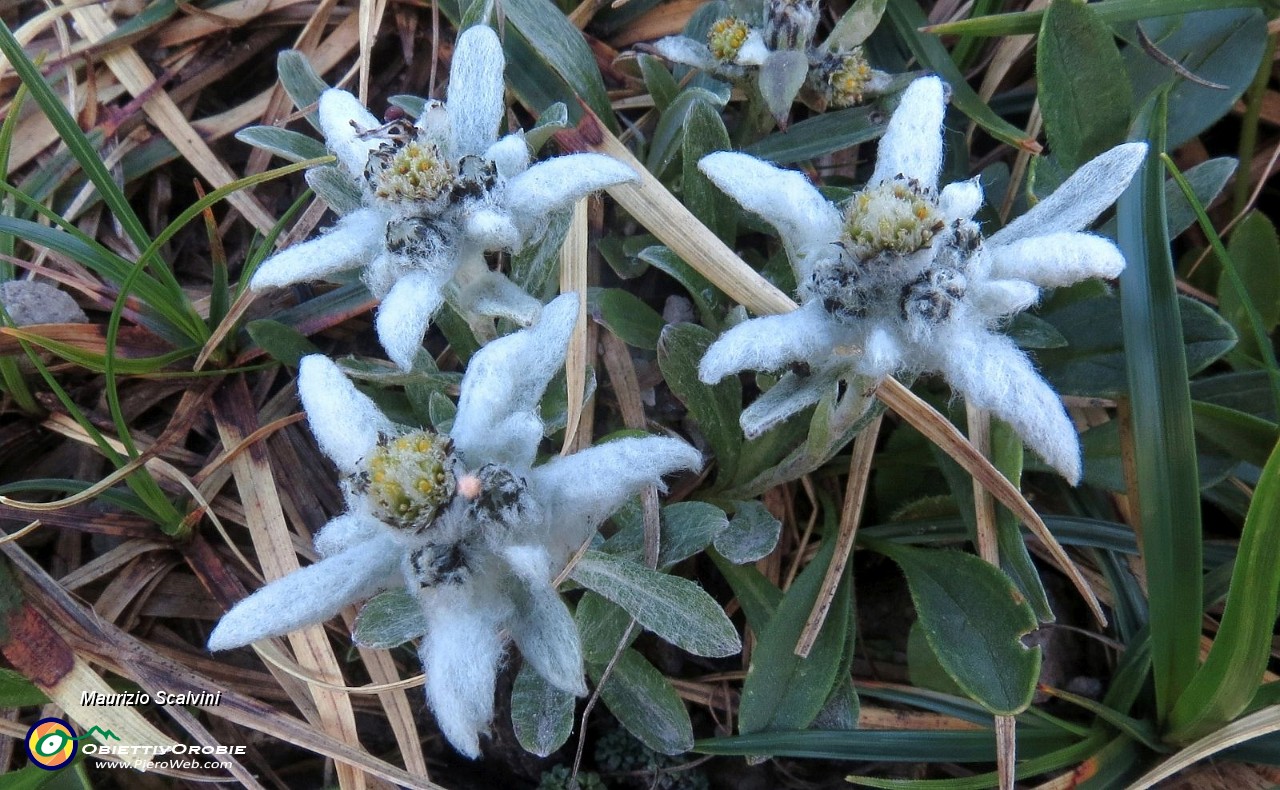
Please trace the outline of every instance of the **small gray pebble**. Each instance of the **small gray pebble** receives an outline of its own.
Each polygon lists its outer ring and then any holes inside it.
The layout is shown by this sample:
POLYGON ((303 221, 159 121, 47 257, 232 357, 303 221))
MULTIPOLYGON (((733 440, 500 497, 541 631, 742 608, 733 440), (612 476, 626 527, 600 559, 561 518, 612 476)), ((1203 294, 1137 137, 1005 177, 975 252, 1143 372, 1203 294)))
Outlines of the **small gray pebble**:
POLYGON ((15 280, 0 284, 0 301, 16 326, 51 323, 88 323, 87 316, 70 295, 47 283, 28 280, 15 280))

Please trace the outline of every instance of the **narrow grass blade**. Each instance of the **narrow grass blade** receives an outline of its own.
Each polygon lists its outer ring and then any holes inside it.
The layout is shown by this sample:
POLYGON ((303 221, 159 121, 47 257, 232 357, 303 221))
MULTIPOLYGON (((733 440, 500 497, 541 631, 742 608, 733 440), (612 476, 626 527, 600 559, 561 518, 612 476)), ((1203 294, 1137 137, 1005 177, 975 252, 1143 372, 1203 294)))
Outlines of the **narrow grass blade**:
POLYGON ((1159 156, 1164 147, 1167 106, 1164 94, 1145 105, 1136 129, 1152 143, 1148 159, 1118 203, 1118 241, 1128 263, 1120 278, 1120 295, 1131 405, 1135 474, 1143 556, 1148 577, 1153 670, 1159 719, 1165 719, 1194 674, 1198 663, 1202 600, 1202 557, 1199 482, 1186 360, 1180 339, 1182 335, 1165 214, 1164 170, 1159 156))

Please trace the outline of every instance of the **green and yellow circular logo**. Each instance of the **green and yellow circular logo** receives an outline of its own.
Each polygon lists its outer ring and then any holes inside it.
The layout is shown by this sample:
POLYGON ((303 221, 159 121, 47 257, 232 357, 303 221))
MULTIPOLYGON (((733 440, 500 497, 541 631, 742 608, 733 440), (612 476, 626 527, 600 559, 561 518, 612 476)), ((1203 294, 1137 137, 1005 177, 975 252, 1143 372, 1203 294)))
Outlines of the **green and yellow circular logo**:
POLYGON ((57 770, 69 764, 75 756, 78 747, 75 734, 69 723, 61 719, 51 717, 38 720, 28 731, 25 741, 25 748, 31 763, 47 770, 57 770))

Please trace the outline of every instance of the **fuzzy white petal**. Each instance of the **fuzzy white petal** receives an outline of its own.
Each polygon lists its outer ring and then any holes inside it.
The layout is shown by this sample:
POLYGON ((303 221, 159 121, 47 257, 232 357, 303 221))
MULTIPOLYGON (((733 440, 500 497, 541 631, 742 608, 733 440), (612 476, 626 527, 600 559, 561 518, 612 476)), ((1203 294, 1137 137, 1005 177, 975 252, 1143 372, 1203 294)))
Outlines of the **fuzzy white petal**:
POLYGON ((1045 287, 1065 286, 1090 278, 1113 278, 1119 275, 1125 264, 1123 256, 1114 243, 1103 237, 1081 232, 1061 232, 1042 236, 1031 237, 989 248, 992 259, 992 277, 1021 279, 1045 287))
POLYGON ((523 326, 528 326, 536 320, 542 308, 542 304, 501 273, 487 269, 459 292, 458 303, 463 311, 480 315, 508 318, 523 326))
POLYGON ((1009 424, 1028 446, 1073 484, 1079 481, 1081 464, 1078 437, 1059 397, 1034 369, 1028 357, 1009 338, 977 328, 965 328, 949 333, 934 348, 934 368, 940 371, 954 389, 963 394, 969 403, 988 410, 1009 424))
POLYGON ((992 245, 1007 245, 1022 239, 1066 231, 1079 231, 1091 225, 1098 216, 1117 199, 1127 186, 1146 156, 1147 143, 1127 143, 1111 149, 1082 166, 1053 193, 1024 214, 989 238, 988 243, 992 245))
POLYGON ((380 435, 394 434, 395 427, 368 397, 359 391, 332 361, 319 354, 304 356, 299 365, 298 391, 312 431, 320 448, 344 474, 353 474, 361 469, 361 461, 376 444, 380 435))
POLYGON ((377 147, 378 141, 374 139, 360 139, 359 133, 378 127, 380 123, 353 95, 343 90, 330 88, 321 95, 318 108, 319 123, 327 145, 351 175, 358 177, 363 175, 370 151, 377 147))
POLYGON ((683 36, 669 36, 652 43, 652 50, 661 57, 671 62, 694 67, 705 70, 713 68, 717 62, 706 44, 683 36))
POLYGON ((530 159, 529 147, 522 133, 514 133, 505 136, 489 147, 484 154, 484 158, 494 162, 498 174, 505 179, 510 179, 524 172, 528 167, 530 159))
POLYGON ((379 537, 300 569, 269 584, 239 603, 223 617, 211 635, 208 644, 210 650, 226 650, 327 620, 347 605, 370 596, 379 590, 400 583, 400 555, 390 537, 379 537))
POLYGON ((368 508, 361 508, 361 511, 349 511, 330 520, 314 536, 314 546, 321 557, 333 556, 372 539, 382 532, 381 524, 369 512, 360 512, 368 508))
POLYGON ((1012 280, 984 280, 971 287, 969 294, 979 311, 988 316, 1005 316, 1024 311, 1037 302, 1040 289, 1028 281, 1012 280))
POLYGON ((513 250, 521 247, 521 233, 513 222, 510 214, 487 207, 481 207, 469 213, 464 220, 463 228, 466 238, 484 250, 513 250))
POLYGON ((610 157, 598 154, 586 153, 557 157, 535 164, 508 183, 504 205, 510 212, 514 221, 527 233, 547 214, 570 206, 582 197, 603 188, 636 180, 637 176, 630 167, 610 157))
POLYGON ((939 196, 939 208, 948 224, 958 219, 972 219, 983 203, 983 191, 978 179, 974 178, 970 180, 952 183, 942 189, 939 196))
POLYGON ((811 362, 824 358, 839 341, 843 333, 817 301, 808 303, 789 313, 751 319, 731 328, 710 346, 699 365, 699 378, 703 383, 714 384, 726 376, 743 370, 778 371, 793 362, 811 362))
POLYGON ((515 613, 509 625, 511 635, 527 663, 554 687, 579 696, 586 695, 582 650, 576 623, 559 595, 547 582, 519 589, 514 593, 515 613))
POLYGON ((343 217, 327 232, 315 238, 289 247, 265 260, 254 274, 250 282, 250 289, 260 290, 320 279, 332 273, 368 264, 377 254, 384 240, 385 221, 381 213, 372 209, 360 209, 343 217))
POLYGON ((529 480, 531 488, 546 511, 546 522, 550 531, 547 544, 552 556, 561 559, 565 558, 593 533, 600 523, 632 496, 648 485, 661 485, 661 476, 680 470, 702 468, 701 453, 684 441, 663 437, 620 438, 567 456, 557 457, 533 470, 529 480))
POLYGON ((458 452, 467 463, 475 465, 498 458, 529 457, 536 448, 537 437, 533 438, 534 446, 528 446, 530 436, 510 436, 497 429, 510 417, 517 416, 524 425, 537 418, 538 404, 548 383, 563 364, 568 341, 578 316, 578 295, 565 293, 543 308, 536 324, 529 328, 498 339, 488 344, 472 358, 462 382, 457 414, 450 433, 458 452))
POLYGON ((758 215, 776 228, 780 235, 801 283, 807 278, 810 257, 838 242, 842 233, 842 215, 800 172, 781 169, 748 155, 734 152, 716 152, 705 157, 698 162, 699 169, 722 190, 747 210, 758 215))
POLYGON ((741 413, 740 424, 747 438, 752 440, 799 411, 818 402, 826 394, 833 391, 838 377, 831 370, 802 377, 788 371, 776 384, 741 413))
POLYGON ((422 343, 427 326, 443 302, 443 286, 450 273, 418 270, 410 272, 399 279, 384 298, 376 313, 375 324, 379 339, 391 360, 404 371, 410 370, 422 343))
POLYGON ((480 755, 478 735, 488 732, 493 713, 496 676, 504 655, 504 645, 499 632, 512 613, 510 602, 496 588, 495 580, 485 575, 477 575, 463 584, 439 586, 424 592, 423 605, 428 627, 418 650, 426 675, 426 698, 444 735, 459 752, 473 759, 480 755))
POLYGON ((448 106, 453 142, 453 152, 456 157, 483 154, 495 141, 504 110, 504 77, 505 59, 500 40, 492 29, 484 25, 475 25, 463 32, 458 38, 450 73, 450 82, 448 88, 448 106))
POLYGON ((945 110, 944 86, 939 78, 930 76, 914 80, 904 92, 901 102, 893 114, 879 145, 876 166, 868 185, 874 186, 900 175, 916 180, 926 187, 936 187, 943 157, 942 144, 942 127, 945 110))

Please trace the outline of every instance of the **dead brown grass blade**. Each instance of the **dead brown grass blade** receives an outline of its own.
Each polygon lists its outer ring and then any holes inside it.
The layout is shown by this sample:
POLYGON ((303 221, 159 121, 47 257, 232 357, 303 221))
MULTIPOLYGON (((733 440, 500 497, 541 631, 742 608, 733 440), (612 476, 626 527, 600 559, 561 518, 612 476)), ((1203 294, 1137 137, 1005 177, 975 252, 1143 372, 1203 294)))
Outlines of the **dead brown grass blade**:
POLYGON ((589 229, 588 216, 588 199, 583 198, 573 206, 569 228, 560 254, 560 293, 576 293, 578 297, 578 317, 567 348, 565 365, 567 388, 567 421, 561 454, 567 454, 578 445, 576 441, 582 422, 588 352, 589 324, 586 307, 588 283, 589 229))
MULTIPOLYGON (((232 473, 240 493, 256 555, 268 580, 278 579, 300 568, 275 488, 273 473, 263 445, 252 445, 231 460, 232 473)), ((257 428, 257 418, 244 378, 237 376, 224 384, 214 402, 214 419, 224 446, 235 447, 257 428)), ((331 683, 341 683, 342 673, 322 625, 316 625, 290 634, 288 638, 301 665, 331 683)), ((355 749, 359 744, 350 700, 343 694, 315 687, 311 690, 323 731, 355 749)), ((363 788, 366 784, 364 774, 344 762, 338 766, 339 784, 345 788, 363 788)))

